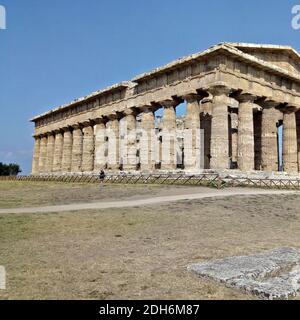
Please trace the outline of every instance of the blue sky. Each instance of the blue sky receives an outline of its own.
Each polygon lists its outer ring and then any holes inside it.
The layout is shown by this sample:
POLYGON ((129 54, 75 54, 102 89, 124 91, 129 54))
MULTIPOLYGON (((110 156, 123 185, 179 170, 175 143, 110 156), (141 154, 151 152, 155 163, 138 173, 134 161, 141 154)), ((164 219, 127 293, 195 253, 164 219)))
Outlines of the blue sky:
POLYGON ((129 80, 135 75, 169 62, 177 58, 206 49, 210 46, 223 41, 286 44, 300 50, 300 31, 293 30, 291 26, 291 8, 300 1, 276 0, 253 1, 223 0, 213 0, 207 1, 193 0, 52 0, 0 0, 0 4, 5 6, 7 13, 7 29, 0 32, 0 162, 16 162, 21 164, 24 174, 29 173, 31 166, 32 140, 33 125, 27 121, 33 116, 76 98, 123 80, 129 80))

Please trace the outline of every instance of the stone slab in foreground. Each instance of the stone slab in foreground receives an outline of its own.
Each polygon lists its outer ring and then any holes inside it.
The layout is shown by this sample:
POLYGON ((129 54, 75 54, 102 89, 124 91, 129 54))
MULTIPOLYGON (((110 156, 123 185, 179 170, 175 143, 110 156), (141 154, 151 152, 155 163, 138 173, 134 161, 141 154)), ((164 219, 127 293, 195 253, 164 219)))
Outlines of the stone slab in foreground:
POLYGON ((254 255, 234 257, 217 260, 208 263, 189 265, 188 270, 195 273, 202 278, 213 280, 223 284, 227 287, 239 289, 251 294, 256 295, 264 299, 287 299, 295 297, 300 291, 300 249, 290 248, 281 248, 254 255))

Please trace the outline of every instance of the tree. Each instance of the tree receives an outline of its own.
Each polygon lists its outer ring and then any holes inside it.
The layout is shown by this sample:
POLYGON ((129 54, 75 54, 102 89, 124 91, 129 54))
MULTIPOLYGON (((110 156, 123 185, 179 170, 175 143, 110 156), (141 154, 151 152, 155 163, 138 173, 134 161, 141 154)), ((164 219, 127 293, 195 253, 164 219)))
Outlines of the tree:
POLYGON ((16 176, 20 173, 22 172, 19 165, 17 164, 11 163, 7 165, 8 164, 2 164, 4 163, 0 162, 0 176, 16 176))

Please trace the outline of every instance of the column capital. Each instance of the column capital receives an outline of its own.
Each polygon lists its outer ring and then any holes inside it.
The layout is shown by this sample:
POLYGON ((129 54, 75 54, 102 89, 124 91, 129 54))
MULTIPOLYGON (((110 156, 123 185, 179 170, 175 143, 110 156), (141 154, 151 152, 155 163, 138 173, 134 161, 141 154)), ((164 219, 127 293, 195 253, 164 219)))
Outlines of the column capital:
POLYGON ((281 109, 282 112, 284 113, 288 113, 288 114, 297 112, 299 110, 296 106, 288 104, 284 106, 281 109))
POLYGON ((241 103, 254 103, 254 102, 257 98, 258 97, 250 93, 246 93, 242 92, 242 93, 235 94, 231 97, 233 98, 241 103))
POLYGON ((108 115, 106 115, 106 119, 107 117, 109 121, 118 120, 119 120, 120 116, 120 114, 116 112, 113 112, 108 115))
POLYGON ((224 85, 215 85, 208 88, 207 91, 214 96, 220 96, 225 95, 229 97, 229 95, 232 91, 232 88, 229 87, 224 85))
POLYGON ((174 107, 173 108, 177 106, 177 104, 178 106, 180 102, 178 100, 174 99, 165 99, 167 100, 160 101, 159 104, 160 105, 165 108, 170 108, 174 107))
POLYGON ((64 131, 61 129, 56 129, 53 131, 55 135, 58 134, 62 133, 64 131))
POLYGON ((94 120, 89 119, 89 120, 82 122, 81 124, 83 128, 86 127, 93 126, 94 124, 94 120))
POLYGON ((200 95, 196 93, 184 93, 186 94, 182 95, 183 99, 187 101, 188 103, 192 103, 196 101, 199 102, 201 100, 202 100, 200 95))
POLYGON ((82 129, 82 124, 80 123, 76 123, 78 124, 73 124, 71 127, 75 130, 82 129))
POLYGON ((64 132, 70 132, 73 128, 70 126, 64 126, 66 127, 62 127, 61 130, 64 132))
POLYGON ((93 119, 94 123, 97 124, 105 124, 109 121, 108 120, 107 116, 103 116, 105 115, 101 116, 97 118, 93 119))
POLYGON ((137 107, 140 113, 150 113, 156 111, 154 110, 155 108, 151 105, 141 105, 137 107))
POLYGON ((136 109, 137 108, 127 108, 129 109, 125 109, 122 113, 126 116, 127 116, 131 115, 136 116, 138 112, 136 109))
POLYGON ((273 98, 265 98, 267 99, 262 99, 257 101, 256 103, 261 106, 265 109, 275 108, 279 106, 281 103, 272 99, 273 98))

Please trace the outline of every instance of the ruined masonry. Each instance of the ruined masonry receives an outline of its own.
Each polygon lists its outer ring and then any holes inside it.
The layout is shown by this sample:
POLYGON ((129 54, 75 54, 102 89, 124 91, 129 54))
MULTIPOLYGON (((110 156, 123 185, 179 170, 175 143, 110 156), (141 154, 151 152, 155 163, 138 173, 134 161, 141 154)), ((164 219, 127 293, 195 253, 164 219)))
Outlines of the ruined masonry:
POLYGON ((135 77, 132 81, 124 82, 96 92, 31 119, 35 124, 32 174, 92 173, 104 169, 114 172, 121 170, 129 172, 139 171, 143 172, 184 170, 188 172, 199 172, 206 169, 217 170, 235 169, 245 172, 257 170, 269 172, 284 171, 298 174, 300 166, 300 56, 292 47, 283 46, 234 43, 221 43, 203 52, 183 58, 144 74, 135 77), (176 106, 186 102, 186 114, 183 119, 176 119, 176 106), (204 133, 204 140, 202 148, 194 133, 201 129, 204 133), (163 118, 157 118, 154 113, 163 108, 163 118), (283 132, 281 138, 283 147, 281 152, 279 140, 279 132, 283 132), (184 142, 188 139, 190 143, 186 147, 184 142), (176 135, 169 135, 175 129, 176 135), (188 129, 192 134, 185 134, 188 129))

